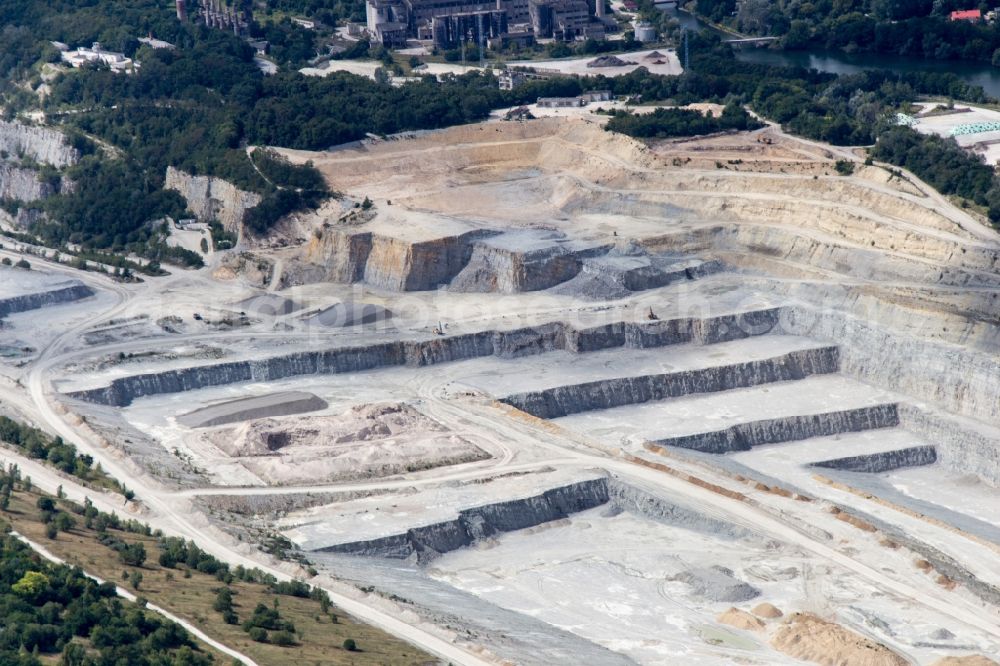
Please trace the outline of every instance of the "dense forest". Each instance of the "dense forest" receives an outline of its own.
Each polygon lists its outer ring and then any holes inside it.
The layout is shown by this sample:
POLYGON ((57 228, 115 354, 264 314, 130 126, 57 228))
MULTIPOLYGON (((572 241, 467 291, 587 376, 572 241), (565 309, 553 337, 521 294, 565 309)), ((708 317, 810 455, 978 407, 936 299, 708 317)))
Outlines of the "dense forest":
POLYGON ((609 131, 614 131, 641 138, 663 138, 701 135, 730 130, 747 130, 756 129, 764 125, 753 119, 740 104, 732 100, 717 117, 694 110, 659 108, 650 113, 633 113, 625 111, 615 111, 605 127, 609 131))
POLYGON ((695 0, 696 11, 714 21, 728 25, 746 34, 781 36, 783 48, 794 49, 812 47, 902 55, 944 60, 963 59, 1000 63, 1000 26, 979 22, 949 21, 949 13, 954 10, 981 9, 985 13, 992 5, 961 0, 821 0, 814 2, 798 0, 695 0))

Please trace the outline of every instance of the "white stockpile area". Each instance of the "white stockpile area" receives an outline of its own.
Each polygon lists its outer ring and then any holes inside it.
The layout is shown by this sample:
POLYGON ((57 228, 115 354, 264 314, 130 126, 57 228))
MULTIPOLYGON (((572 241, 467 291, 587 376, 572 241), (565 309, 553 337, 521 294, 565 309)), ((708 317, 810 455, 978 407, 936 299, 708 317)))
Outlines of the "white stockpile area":
POLYGON ((41 291, 72 276, 95 293, 71 302, 48 302, 2 319, 0 349, 34 347, 16 358, 0 356, 0 397, 5 409, 62 434, 136 491, 153 526, 199 540, 218 555, 302 577, 301 566, 272 561, 249 545, 257 535, 278 530, 299 546, 341 605, 455 663, 744 664, 936 664, 940 659, 1000 654, 998 527, 1000 380, 992 318, 1000 282, 993 267, 1000 245, 995 233, 915 180, 859 163, 853 177, 838 176, 833 165, 849 152, 788 138, 777 130, 646 145, 573 118, 492 122, 350 145, 325 153, 285 151, 293 161, 312 160, 345 200, 284 222, 273 237, 210 256, 207 268, 126 285, 43 263, 0 284, 3 299, 41 291))

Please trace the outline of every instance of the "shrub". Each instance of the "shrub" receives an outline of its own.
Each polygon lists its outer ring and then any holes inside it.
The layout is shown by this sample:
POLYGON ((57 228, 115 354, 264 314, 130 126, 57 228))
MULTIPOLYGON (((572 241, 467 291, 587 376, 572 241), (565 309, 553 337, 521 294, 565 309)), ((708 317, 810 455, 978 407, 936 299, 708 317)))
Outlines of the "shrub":
POLYGON ((282 630, 274 633, 271 638, 271 642, 276 645, 283 647, 294 646, 296 643, 294 635, 287 631, 282 630))
POLYGON ((852 175, 855 169, 855 165, 852 161, 846 160, 838 160, 835 164, 836 171, 841 175, 846 176, 852 175))

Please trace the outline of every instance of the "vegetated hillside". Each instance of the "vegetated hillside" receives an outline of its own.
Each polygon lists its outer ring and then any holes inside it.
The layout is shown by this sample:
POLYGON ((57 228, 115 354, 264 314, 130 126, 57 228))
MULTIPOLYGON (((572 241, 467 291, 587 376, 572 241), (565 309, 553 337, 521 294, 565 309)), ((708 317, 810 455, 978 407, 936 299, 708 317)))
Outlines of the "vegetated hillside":
POLYGON ((950 11, 993 7, 964 0, 849 0, 809 2, 797 0, 696 0, 695 8, 698 13, 748 34, 781 36, 784 48, 827 48, 941 59, 963 59, 1000 62, 1000 28, 982 22, 950 21, 950 11))
MULTIPOLYGON (((3 610, 3 628, 0 632, 0 663, 12 666, 41 666, 40 655, 62 655, 60 663, 83 666, 92 664, 125 663, 140 666, 207 666, 216 663, 213 657, 200 650, 186 630, 135 603, 120 599, 113 583, 97 584, 78 568, 47 562, 15 536, 3 535, 0 539, 0 606, 3 610)), ((0 477, 0 496, 4 511, 8 509, 15 486, 21 493, 26 482, 16 473, 4 472, 0 477)), ((53 526, 59 525, 68 530, 75 519, 57 509, 51 498, 38 497, 39 510, 47 511, 53 526)), ((5 531, 10 529, 10 525, 2 524, 5 531)))
MULTIPOLYGON (((231 34, 176 20, 171 4, 146 0, 94 0, 85 6, 65 0, 43 3, 16 0, 0 8, 7 40, 0 40, 0 62, 6 77, 0 92, 7 115, 39 107, 74 136, 84 158, 66 174, 79 185, 73 192, 60 193, 42 202, 4 202, 6 208, 29 205, 46 209, 50 221, 37 222, 31 231, 53 246, 72 241, 88 248, 127 249, 157 260, 189 251, 165 248, 162 229, 150 221, 184 215, 184 201, 175 193, 162 190, 166 166, 224 178, 240 187, 263 195, 264 200, 249 221, 252 230, 263 234, 282 214, 315 206, 327 194, 311 167, 274 166, 283 177, 262 177, 246 155, 247 143, 314 149, 363 138, 368 133, 387 134, 406 130, 429 129, 482 120, 492 108, 533 101, 543 95, 572 95, 589 88, 610 88, 615 94, 686 103, 704 101, 751 103, 754 109, 796 133, 838 144, 871 144, 884 124, 887 110, 924 92, 975 101, 986 96, 951 75, 868 73, 839 77, 803 70, 738 64, 728 49, 709 37, 692 38, 692 70, 679 77, 652 76, 643 69, 623 78, 564 78, 530 83, 511 92, 500 91, 493 75, 473 73, 438 81, 431 77, 399 87, 344 73, 309 78, 285 67, 276 75, 264 77, 255 64, 249 44, 231 34), (39 85, 43 66, 57 58, 50 39, 62 39, 74 46, 98 39, 137 58, 143 65, 136 74, 126 76, 99 69, 69 70, 49 81, 44 99, 24 89, 39 85), (131 39, 149 32, 178 44, 176 50, 137 48, 131 39), (116 158, 79 136, 86 134, 118 150, 116 158), (291 183, 312 182, 307 189, 291 183)), ((256 30, 270 29, 277 15, 270 16, 256 30)), ((199 257, 178 256, 182 260, 201 262, 199 257)))
POLYGON ((954 139, 948 139, 934 135, 922 135, 907 127, 895 127, 881 134, 878 142, 870 151, 873 157, 908 169, 944 194, 957 196, 987 208, 989 218, 995 222, 1000 219, 1000 180, 994 168, 986 164, 981 155, 971 153, 959 146, 954 139))

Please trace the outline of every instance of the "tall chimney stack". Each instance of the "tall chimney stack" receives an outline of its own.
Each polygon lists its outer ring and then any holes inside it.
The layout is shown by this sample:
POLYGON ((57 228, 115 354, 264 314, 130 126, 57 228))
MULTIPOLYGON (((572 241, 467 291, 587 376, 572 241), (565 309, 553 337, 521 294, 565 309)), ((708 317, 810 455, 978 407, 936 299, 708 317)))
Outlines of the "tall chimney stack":
POLYGON ((603 18, 605 15, 605 0, 595 0, 595 14, 597 18, 603 18))
POLYGON ((184 22, 187 20, 186 0, 176 0, 176 12, 178 20, 184 22))

